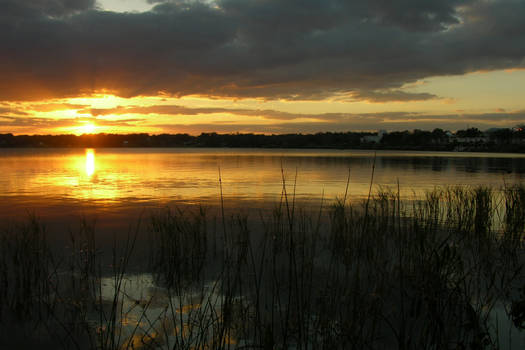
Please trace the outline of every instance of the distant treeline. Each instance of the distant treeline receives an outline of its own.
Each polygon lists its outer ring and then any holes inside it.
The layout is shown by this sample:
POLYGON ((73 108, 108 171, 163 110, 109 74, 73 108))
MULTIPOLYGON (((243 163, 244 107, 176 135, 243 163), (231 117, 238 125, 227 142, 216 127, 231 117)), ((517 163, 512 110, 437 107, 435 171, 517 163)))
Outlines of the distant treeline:
POLYGON ((305 148, 309 147, 320 148, 351 148, 359 146, 361 137, 369 133, 342 133, 294 134, 278 135, 250 134, 229 134, 203 133, 197 137, 187 134, 167 134, 151 135, 143 133, 137 134, 86 134, 78 136, 74 135, 23 135, 15 136, 11 134, 0 134, 0 147, 234 147, 305 148))
POLYGON ((78 136, 74 135, 24 135, 0 134, 0 147, 59 147, 63 148, 86 147, 94 148, 107 147, 221 147, 244 148, 321 148, 344 149, 386 149, 409 150, 461 151, 525 152, 525 132, 523 128, 503 129, 494 129, 483 132, 475 128, 471 128, 453 133, 439 129, 428 131, 421 130, 371 133, 372 132, 328 132, 312 134, 292 134, 270 135, 248 133, 244 134, 239 133, 229 134, 205 133, 195 136, 187 134, 168 134, 150 135, 145 133, 129 134, 86 134, 78 136))

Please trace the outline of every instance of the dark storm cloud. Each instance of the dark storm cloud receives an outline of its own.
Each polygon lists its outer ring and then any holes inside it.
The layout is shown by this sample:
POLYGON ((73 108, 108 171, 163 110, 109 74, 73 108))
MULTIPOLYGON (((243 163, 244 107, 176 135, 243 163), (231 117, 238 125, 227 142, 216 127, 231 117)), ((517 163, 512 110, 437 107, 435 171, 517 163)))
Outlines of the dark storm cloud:
POLYGON ((240 98, 248 97, 297 100, 347 96, 375 101, 410 101, 436 98, 430 94, 410 94, 398 89, 405 84, 430 76, 457 74, 478 70, 525 67, 525 1, 517 0, 403 0, 394 2, 385 0, 356 1, 330 0, 281 0, 149 1, 156 4, 152 11, 144 13, 121 13, 103 12, 93 8, 95 2, 87 0, 41 0, 25 1, 5 0, 0 3, 0 100, 22 100, 69 96, 105 91, 125 97, 163 93, 175 96, 198 94, 210 96, 240 98))
POLYGON ((0 3, 2 10, 2 16, 11 16, 16 17, 20 16, 27 17, 54 16, 62 16, 89 9, 94 7, 95 3, 95 0, 2 0, 0 3))
POLYGON ((387 0, 372 0, 371 2, 376 11, 378 17, 382 23, 400 26, 408 30, 421 31, 433 31, 446 29, 450 25, 460 23, 456 9, 459 6, 473 2, 468 0, 452 0, 432 1, 410 0, 399 0, 395 1, 387 0))

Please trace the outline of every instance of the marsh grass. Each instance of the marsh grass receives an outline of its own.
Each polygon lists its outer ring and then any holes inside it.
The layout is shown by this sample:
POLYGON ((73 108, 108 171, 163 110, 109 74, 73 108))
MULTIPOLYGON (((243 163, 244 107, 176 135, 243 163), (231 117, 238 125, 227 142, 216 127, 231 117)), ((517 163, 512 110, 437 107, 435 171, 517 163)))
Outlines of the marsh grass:
POLYGON ((56 281, 56 271, 54 261, 47 244, 47 234, 45 226, 43 226, 35 215, 30 215, 26 223, 6 228, 0 236, 0 318, 1 325, 0 332, 2 341, 0 343, 9 346, 12 338, 29 339, 28 346, 33 342, 48 342, 49 338, 46 328, 49 324, 48 311, 53 308, 56 303, 56 299, 53 292, 56 281))
POLYGON ((3 302, 0 306, 0 311, 3 315, 24 320, 32 318, 41 319, 46 307, 53 303, 50 298, 51 282, 51 276, 53 272, 53 260, 47 245, 46 229, 35 216, 31 216, 26 224, 5 230, 1 238, 1 263, 0 291, 3 302))
MULTIPOLYGON (((222 255, 205 254, 205 266, 199 265, 197 276, 210 265, 214 266, 215 276, 209 279, 221 278, 222 311, 228 315, 232 300, 238 300, 241 327, 224 322, 240 345, 249 347, 310 349, 317 348, 397 348, 402 349, 499 348, 498 330, 493 318, 496 304, 522 305, 513 301, 524 282, 522 271, 524 262, 522 186, 497 189, 486 187, 456 187, 438 188, 409 203, 401 200, 398 190, 382 189, 364 202, 348 203, 345 197, 320 212, 299 211, 283 188, 283 198, 271 215, 261 218, 259 226, 250 229, 247 219, 233 216, 226 219, 222 255)), ((155 240, 164 242, 157 247, 157 257, 168 256, 166 240, 155 240)), ((189 220, 185 227, 196 220, 194 216, 181 215, 175 221, 189 220)), ((164 279, 170 278, 162 268, 155 272, 164 279)), ((180 238, 176 233, 171 243, 180 245, 180 238)), ((203 233, 191 235, 180 232, 187 237, 202 237, 203 233)), ((217 236, 216 231, 205 236, 217 236)))
MULTIPOLYGON (((218 216, 211 216, 206 209, 188 210, 165 209, 152 215, 147 230, 150 248, 151 273, 142 287, 127 273, 139 230, 128 234, 126 242, 115 242, 112 252, 112 274, 104 277, 100 250, 95 239, 94 227, 84 223, 77 234, 72 235, 69 257, 58 259, 49 253, 42 224, 35 219, 17 231, 3 232, 0 289, 6 301, 2 306, 2 321, 17 316, 44 325, 49 332, 60 329, 63 348, 124 349, 499 349, 503 338, 523 327, 525 296, 524 262, 525 187, 516 184, 499 189, 487 187, 452 187, 438 188, 410 201, 401 200, 399 186, 395 189, 381 188, 363 201, 351 201, 345 195, 331 204, 320 203, 317 209, 301 208, 295 203, 294 186, 287 185, 283 174, 282 198, 273 210, 254 219, 242 214, 226 215, 222 205, 218 216), (501 305, 515 326, 510 332, 501 329, 493 311, 501 305)), ((523 341, 515 337, 504 341, 519 349, 523 341)))

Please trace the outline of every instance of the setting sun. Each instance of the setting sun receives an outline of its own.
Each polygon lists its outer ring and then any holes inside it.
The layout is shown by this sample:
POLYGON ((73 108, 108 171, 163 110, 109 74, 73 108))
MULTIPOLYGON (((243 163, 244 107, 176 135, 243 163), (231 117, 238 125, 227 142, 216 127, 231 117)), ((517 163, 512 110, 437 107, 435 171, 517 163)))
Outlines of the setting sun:
POLYGON ((78 128, 80 134, 91 134, 96 132, 97 127, 95 124, 91 123, 88 123, 84 124, 79 127, 78 128))

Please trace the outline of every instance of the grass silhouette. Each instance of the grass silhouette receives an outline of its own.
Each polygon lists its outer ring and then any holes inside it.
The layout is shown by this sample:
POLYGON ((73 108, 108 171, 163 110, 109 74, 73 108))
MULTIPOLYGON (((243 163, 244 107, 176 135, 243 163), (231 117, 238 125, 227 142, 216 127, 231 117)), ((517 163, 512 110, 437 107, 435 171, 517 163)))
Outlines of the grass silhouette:
POLYGON ((321 203, 319 209, 300 208, 289 193, 284 176, 281 200, 271 212, 263 213, 255 220, 246 215, 226 214, 223 205, 218 216, 212 216, 203 207, 196 210, 167 209, 153 213, 148 222, 129 232, 125 241, 115 241, 111 254, 110 275, 105 270, 93 226, 83 221, 78 232, 71 233, 69 250, 61 256, 52 254, 47 242, 45 226, 35 217, 17 227, 3 230, 0 243, 1 345, 14 345, 18 348, 44 347, 90 349, 455 349, 499 349, 505 344, 520 347, 519 339, 510 339, 518 328, 524 328, 524 274, 525 186, 519 185, 502 187, 439 187, 419 198, 402 201, 398 189, 382 189, 355 203, 345 195, 330 205, 321 203), (150 275, 134 276, 129 270, 140 230, 145 230, 149 244, 150 275), (500 330, 503 321, 494 316, 502 308, 515 331, 500 330))

